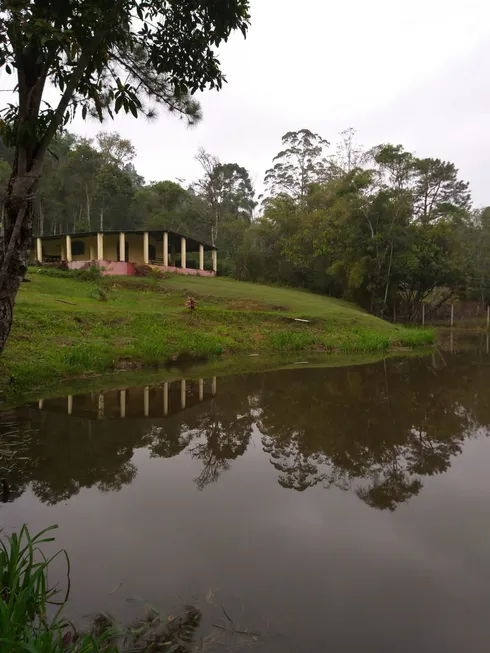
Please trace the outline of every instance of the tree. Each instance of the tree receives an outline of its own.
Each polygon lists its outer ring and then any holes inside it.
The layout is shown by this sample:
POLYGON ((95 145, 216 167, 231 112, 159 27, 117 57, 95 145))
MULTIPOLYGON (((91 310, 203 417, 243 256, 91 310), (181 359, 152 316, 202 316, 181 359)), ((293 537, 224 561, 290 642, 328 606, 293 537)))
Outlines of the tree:
POLYGON ((254 190, 247 170, 235 163, 222 164, 217 157, 208 153, 201 147, 196 158, 203 168, 204 176, 196 182, 193 187, 195 191, 204 201, 207 208, 206 215, 210 231, 210 239, 213 246, 217 245, 221 226, 225 220, 236 219, 243 221, 246 225, 250 224, 255 206, 254 190))
POLYGON ((452 216, 470 209, 470 201, 469 184, 458 179, 458 171, 452 163, 444 162, 439 159, 426 158, 422 159, 416 158, 413 163, 415 179, 413 192, 414 198, 414 218, 425 224, 438 218, 452 216))
POLYGON ((123 169, 131 164, 136 155, 136 150, 129 139, 122 139, 117 132, 107 133, 109 132, 99 132, 96 137, 98 148, 107 162, 112 162, 120 168, 123 169))
POLYGON ((4 347, 10 331, 16 294, 26 271, 32 231, 34 200, 47 152, 56 134, 80 108, 83 119, 90 114, 102 120, 105 115, 112 116, 122 110, 137 117, 141 113, 153 117, 154 111, 150 103, 155 102, 184 117, 192 124, 200 118, 200 107, 192 97, 193 92, 207 88, 221 88, 224 79, 215 50, 237 28, 246 36, 249 20, 249 0, 217 0, 212 3, 196 0, 96 0, 92 2, 57 0, 52 2, 4 0, 0 14, 0 69, 17 75, 17 104, 10 104, 3 113, 0 134, 6 145, 14 148, 12 171, 4 201, 4 219, 0 248, 0 353, 4 347), (52 108, 44 101, 47 85, 54 86, 60 93, 58 104, 52 108))
POLYGON ((304 205, 310 188, 313 183, 320 183, 326 181, 329 175, 330 166, 324 151, 329 147, 329 142, 307 129, 303 129, 296 132, 288 132, 282 138, 283 150, 274 157, 274 167, 266 171, 264 182, 269 196, 280 194, 289 195, 304 205))

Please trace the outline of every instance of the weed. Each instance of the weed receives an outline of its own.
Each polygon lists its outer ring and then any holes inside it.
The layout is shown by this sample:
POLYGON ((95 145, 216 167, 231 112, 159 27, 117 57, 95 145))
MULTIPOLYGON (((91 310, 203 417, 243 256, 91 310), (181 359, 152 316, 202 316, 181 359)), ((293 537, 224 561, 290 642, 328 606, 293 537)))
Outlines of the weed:
POLYGON ((57 526, 50 526, 34 536, 30 535, 28 528, 24 525, 20 531, 0 540, 0 650, 14 653, 114 653, 136 651, 141 653, 178 651, 188 653, 201 617, 200 611, 193 606, 185 606, 185 612, 180 616, 164 619, 154 610, 147 607, 144 617, 128 628, 123 628, 106 614, 100 614, 93 620, 89 633, 78 633, 70 622, 64 618, 63 611, 69 595, 70 583, 69 575, 70 567, 68 555, 63 549, 48 559, 40 546, 55 540, 47 536, 57 526), (67 565, 67 590, 63 593, 48 584, 48 573, 51 563, 60 556, 65 557, 67 565), (55 610, 51 617, 53 606, 55 610))

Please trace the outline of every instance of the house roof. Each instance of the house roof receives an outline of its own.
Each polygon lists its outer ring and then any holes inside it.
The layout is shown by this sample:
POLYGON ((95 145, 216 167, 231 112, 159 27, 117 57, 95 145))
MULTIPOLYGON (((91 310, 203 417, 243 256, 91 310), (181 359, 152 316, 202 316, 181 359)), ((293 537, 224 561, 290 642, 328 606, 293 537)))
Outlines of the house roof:
MULTIPOLYGON (((168 232, 169 245, 180 247, 180 238, 186 237, 188 251, 198 251, 201 243, 204 247, 204 251, 211 251, 216 248, 211 245, 178 233, 164 229, 159 230, 124 230, 125 235, 143 235, 146 231, 151 236, 155 237, 162 236, 162 240, 164 231, 168 232)), ((98 231, 69 233, 64 233, 53 235, 37 236, 43 240, 56 240, 70 235, 72 239, 94 237, 99 233, 103 233, 104 236, 113 235, 117 236, 122 231, 106 231, 102 232, 98 231)))

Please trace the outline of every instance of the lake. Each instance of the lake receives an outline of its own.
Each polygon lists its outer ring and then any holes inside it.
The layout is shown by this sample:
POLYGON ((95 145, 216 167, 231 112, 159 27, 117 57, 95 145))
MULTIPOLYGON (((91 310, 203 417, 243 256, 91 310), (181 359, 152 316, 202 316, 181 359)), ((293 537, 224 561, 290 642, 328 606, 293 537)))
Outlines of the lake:
MULTIPOLYGON (((70 552, 72 589, 67 611, 75 620, 102 610, 131 620, 145 602, 174 615, 184 603, 196 603, 204 612, 199 650, 216 651, 425 653, 488 652, 490 643, 490 360, 486 347, 457 348, 452 341, 450 349, 422 357, 397 357, 371 364, 335 368, 309 367, 302 363, 275 372, 186 380, 43 400, 1 414, 3 433, 14 423, 26 434, 26 445, 0 505, 0 524, 7 532, 27 522, 32 532, 51 524, 59 524, 56 545, 70 552)), ((62 566, 52 573, 62 581, 62 566)))

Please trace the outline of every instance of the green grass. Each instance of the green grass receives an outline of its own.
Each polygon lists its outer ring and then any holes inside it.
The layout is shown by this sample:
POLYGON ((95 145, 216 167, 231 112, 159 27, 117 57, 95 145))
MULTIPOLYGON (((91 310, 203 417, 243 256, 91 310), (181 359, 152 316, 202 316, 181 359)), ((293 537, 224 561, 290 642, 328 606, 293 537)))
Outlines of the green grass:
POLYGON ((57 381, 119 370, 126 370, 177 359, 204 359, 231 354, 251 354, 272 355, 300 351, 320 353, 380 352, 394 348, 423 346, 434 342, 434 331, 430 329, 409 329, 379 320, 349 303, 302 291, 239 282, 227 279, 187 277, 173 275, 168 278, 98 278, 80 274, 31 269, 29 276, 31 283, 22 285, 17 302, 13 329, 6 349, 0 361, 0 378, 23 390, 57 381), (197 300, 197 308, 192 314, 184 305, 190 294, 197 300), (309 323, 295 322, 294 318, 308 319, 309 323))

